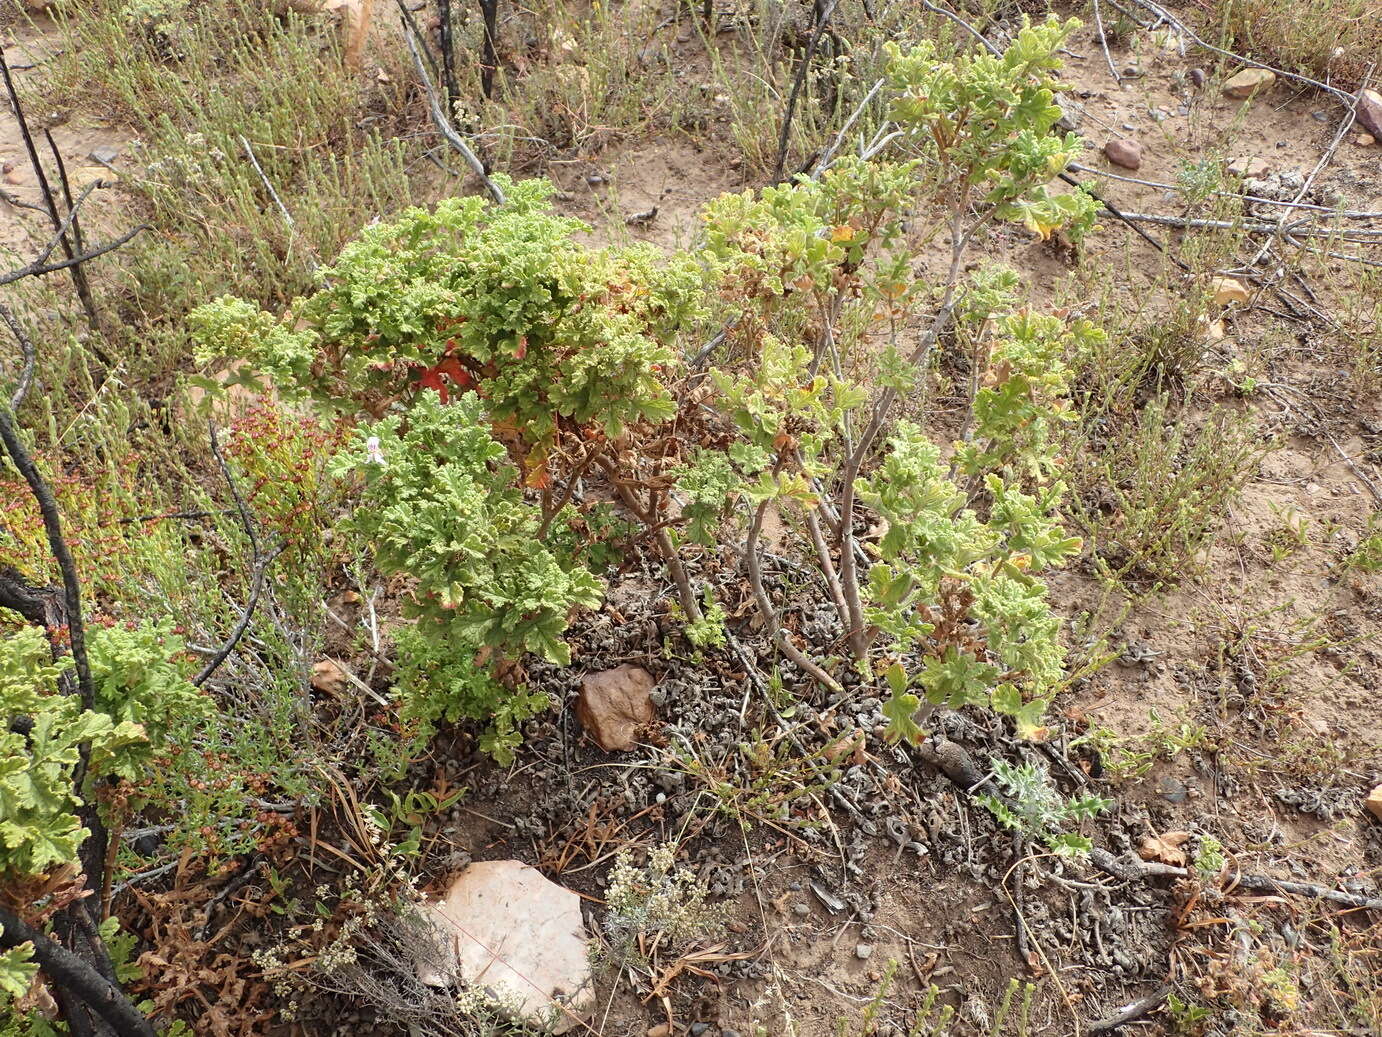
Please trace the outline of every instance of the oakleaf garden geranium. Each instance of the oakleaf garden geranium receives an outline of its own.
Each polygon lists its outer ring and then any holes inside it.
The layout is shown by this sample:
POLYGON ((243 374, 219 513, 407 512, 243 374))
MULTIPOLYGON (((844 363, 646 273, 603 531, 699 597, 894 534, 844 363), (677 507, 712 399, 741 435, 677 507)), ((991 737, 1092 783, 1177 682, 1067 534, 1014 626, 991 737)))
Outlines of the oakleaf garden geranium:
POLYGON ((595 247, 581 241, 588 227, 553 212, 548 183, 503 181, 507 203, 453 198, 364 231, 322 275, 322 287, 277 317, 232 298, 206 305, 193 316, 206 358, 247 360, 285 396, 299 396, 363 419, 334 471, 359 485, 360 503, 342 527, 371 544, 380 571, 407 579, 406 606, 417 627, 399 638, 401 699, 424 722, 467 717, 490 723, 487 748, 503 755, 517 742, 516 724, 544 703, 521 686, 524 653, 569 662, 563 634, 575 610, 597 606, 603 590, 592 560, 570 532, 602 498, 611 498, 652 544, 677 587, 680 611, 699 630, 709 592, 689 575, 720 564, 739 567, 775 649, 804 675, 838 689, 849 672, 886 688, 893 735, 917 738, 928 707, 982 705, 1013 715, 1030 735, 1064 673, 1064 653, 1041 575, 1080 549, 1058 518, 1064 492, 1054 433, 1065 419, 1071 360, 1101 335, 1085 322, 1028 307, 1011 272, 968 265, 969 249, 1001 221, 1077 241, 1092 228, 1097 204, 1083 192, 1056 193, 1050 184, 1082 146, 1074 135, 1055 135, 1058 53, 1075 22, 1026 25, 1003 55, 974 52, 943 62, 928 44, 891 54, 892 146, 884 155, 839 160, 815 177, 716 199, 704 209, 702 245, 664 255, 647 246, 595 247), (795 563, 808 567, 839 621, 830 644, 805 643, 789 631, 791 602, 772 594, 762 539, 769 514, 789 528, 795 563), (943 444, 926 431, 928 374, 940 348, 959 350, 972 370, 961 439, 943 444))

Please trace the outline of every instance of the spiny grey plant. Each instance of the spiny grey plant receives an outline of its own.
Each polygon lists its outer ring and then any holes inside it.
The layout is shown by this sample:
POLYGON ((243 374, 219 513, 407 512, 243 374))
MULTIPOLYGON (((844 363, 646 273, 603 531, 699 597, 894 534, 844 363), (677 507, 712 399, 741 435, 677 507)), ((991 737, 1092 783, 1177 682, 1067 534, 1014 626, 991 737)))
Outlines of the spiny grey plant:
POLYGON ((1003 825, 1027 837, 1041 840, 1056 853, 1065 854, 1087 853, 1093 845, 1087 837, 1063 830, 1070 824, 1096 817, 1112 805, 1112 801, 1090 794, 1067 800, 1055 789, 1046 771, 1035 764, 1017 765, 1002 760, 994 762, 993 777, 1009 801, 989 793, 976 796, 976 800, 990 810, 1003 825))

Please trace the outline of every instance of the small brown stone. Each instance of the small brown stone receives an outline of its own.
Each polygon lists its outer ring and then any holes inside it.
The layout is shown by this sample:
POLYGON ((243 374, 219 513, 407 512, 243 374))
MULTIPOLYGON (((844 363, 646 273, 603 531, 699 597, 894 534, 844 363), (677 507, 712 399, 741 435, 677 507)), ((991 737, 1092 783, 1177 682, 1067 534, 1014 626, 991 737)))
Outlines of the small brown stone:
POLYGON ((1223 83, 1223 95, 1233 99, 1245 99, 1270 88, 1275 84, 1276 74, 1270 70, 1262 68, 1245 68, 1223 83))
POLYGON ((636 745, 638 731, 655 720, 655 711, 650 694, 655 682, 651 674, 640 667, 625 663, 619 667, 585 676, 577 703, 576 714, 581 724, 603 750, 609 752, 629 750, 636 745))
POLYGON ((1355 117, 1358 124, 1369 135, 1375 138, 1382 137, 1382 93, 1372 89, 1364 89, 1358 94, 1355 109, 1355 117))
POLYGON ((314 690, 339 698, 344 694, 348 680, 347 675, 338 664, 330 660, 321 660, 313 665, 311 680, 311 685, 314 690))
POLYGON ((1140 168, 1142 161, 1142 147, 1138 142, 1124 139, 1116 139, 1108 142, 1104 147, 1104 153, 1108 160, 1115 165, 1134 171, 1140 168))
POLYGON ((1358 146, 1365 147, 1370 147, 1376 143, 1376 139, 1372 134, 1366 133, 1362 133, 1355 138, 1355 142, 1358 146))

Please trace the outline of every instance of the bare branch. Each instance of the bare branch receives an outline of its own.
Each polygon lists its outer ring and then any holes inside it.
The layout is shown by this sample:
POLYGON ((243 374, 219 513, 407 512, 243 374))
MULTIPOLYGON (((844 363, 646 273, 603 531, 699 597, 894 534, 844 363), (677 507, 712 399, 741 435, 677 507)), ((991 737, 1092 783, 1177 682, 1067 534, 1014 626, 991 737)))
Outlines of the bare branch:
MULTIPOLYGON (((405 39, 414 60, 414 64, 425 90, 431 115, 434 123, 443 136, 462 157, 476 175, 480 178, 486 189, 497 204, 505 204, 506 199, 502 190, 489 176, 480 159, 453 127, 447 114, 443 112, 431 78, 426 69, 419 49, 418 42, 410 26, 405 25, 405 39)), ((400 7, 406 6, 400 0, 400 7)))
POLYGON ((770 638, 789 660, 805 673, 833 692, 843 691, 841 685, 793 644, 781 624, 779 616, 763 584, 760 558, 757 545, 769 501, 763 501, 756 509, 746 537, 743 552, 746 575, 770 638))
POLYGON ((241 494, 221 450, 214 423, 208 422, 211 450, 229 487, 241 523, 251 547, 251 588, 246 604, 235 626, 226 640, 191 681, 196 686, 202 686, 227 659, 247 630, 258 604, 268 567, 283 551, 287 545, 282 543, 265 554, 262 550, 248 507, 241 494))
POLYGON ((1093 9, 1096 25, 1096 30, 1106 63, 1112 77, 1121 87, 1121 78, 1110 55, 1106 31, 1103 20, 1100 0, 1093 0, 1093 9))
POLYGON ((0 287, 30 276, 38 276, 57 271, 74 267, 115 250, 127 243, 141 232, 150 229, 149 225, 140 224, 113 241, 62 261, 46 265, 40 264, 33 264, 0 276, 0 287))
POLYGON ((998 47, 991 42, 975 27, 956 13, 950 10, 939 6, 927 0, 922 0, 922 7, 932 13, 945 18, 963 29, 994 56, 1000 56, 1002 52, 998 47))
POLYGON ((1171 988, 1166 985, 1161 985, 1151 994, 1130 1003, 1112 1015, 1087 1025, 1087 1033, 1094 1034, 1118 1029, 1127 1023, 1139 1018, 1160 1006, 1167 998, 1171 988))
POLYGON ((1153 0, 1130 0, 1135 4, 1154 14, 1201 47, 1220 56, 1229 58, 1246 66, 1265 69, 1280 77, 1314 87, 1334 97, 1347 107, 1354 103, 1353 95, 1328 84, 1297 73, 1293 73, 1227 50, 1206 42, 1183 22, 1153 0))
POLYGON ((781 182, 788 146, 791 126, 801 91, 821 37, 834 13, 838 0, 815 0, 813 5, 814 27, 806 49, 801 59, 788 99, 779 136, 778 150, 773 177, 775 182, 781 182))
MULTIPOLYGON (((291 242, 297 242, 301 240, 294 219, 259 163, 250 143, 242 134, 237 136, 253 168, 281 214, 289 232, 291 242)), ((318 266, 309 249, 306 258, 310 269, 315 272, 318 266)))
POLYGON ((11 948, 26 944, 32 945, 34 959, 53 982, 72 994, 101 1018, 120 1037, 157 1037, 154 1028, 115 985, 102 976, 90 965, 40 931, 33 928, 6 908, 0 908, 0 947, 11 948))
POLYGON ((19 344, 22 360, 21 371, 10 401, 10 409, 12 413, 17 413, 31 385, 36 362, 36 350, 31 340, 8 307, 0 303, 0 317, 9 328, 19 344))
POLYGON ((83 709, 92 709, 94 702, 94 692, 85 644, 85 633, 81 607, 80 586, 73 557, 63 534, 60 514, 55 498, 19 437, 12 420, 14 414, 8 406, 0 407, 0 443, 27 484, 40 509, 50 550, 58 564, 63 583, 65 616, 83 709))

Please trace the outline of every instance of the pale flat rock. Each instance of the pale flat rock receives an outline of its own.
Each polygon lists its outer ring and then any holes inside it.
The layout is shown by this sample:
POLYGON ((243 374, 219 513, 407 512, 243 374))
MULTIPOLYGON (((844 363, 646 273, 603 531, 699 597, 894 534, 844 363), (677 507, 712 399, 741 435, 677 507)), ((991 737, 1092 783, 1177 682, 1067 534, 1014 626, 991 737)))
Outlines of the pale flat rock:
POLYGON ((342 668, 333 660, 325 659, 313 664, 310 682, 312 689, 339 698, 343 695, 348 684, 348 677, 342 668))
POLYGON ((577 894, 549 881, 531 866, 513 860, 474 862, 456 878, 443 900, 425 903, 423 913, 435 928, 438 941, 433 953, 419 955, 418 979, 427 986, 446 987, 456 983, 482 988, 517 1019, 559 1035, 579 1027, 595 1005, 587 936, 577 894))
POLYGON ((1270 174, 1271 166, 1265 159, 1254 157, 1243 156, 1230 160, 1227 169, 1230 174, 1237 177, 1260 179, 1270 174))

